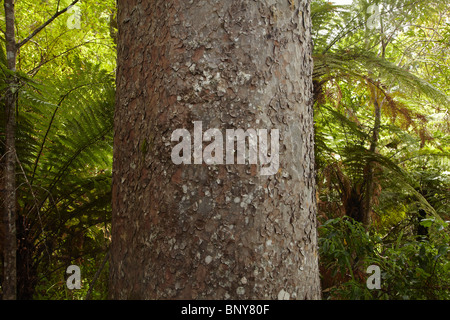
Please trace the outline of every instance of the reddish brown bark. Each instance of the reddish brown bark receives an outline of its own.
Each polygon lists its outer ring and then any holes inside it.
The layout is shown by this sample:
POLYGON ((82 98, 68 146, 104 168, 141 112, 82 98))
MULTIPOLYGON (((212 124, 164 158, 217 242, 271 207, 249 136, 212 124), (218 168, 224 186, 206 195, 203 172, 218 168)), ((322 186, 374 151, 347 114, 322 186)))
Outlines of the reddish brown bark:
POLYGON ((119 34, 113 177, 113 210, 110 285, 112 299, 317 299, 321 297, 317 259, 312 98, 312 69, 309 1, 177 1, 171 0, 151 1, 119 0, 118 16, 119 34), (260 176, 260 165, 175 165, 171 159, 171 132, 183 127, 193 133, 193 121, 201 121, 204 129, 280 129, 280 170, 274 175, 260 176))

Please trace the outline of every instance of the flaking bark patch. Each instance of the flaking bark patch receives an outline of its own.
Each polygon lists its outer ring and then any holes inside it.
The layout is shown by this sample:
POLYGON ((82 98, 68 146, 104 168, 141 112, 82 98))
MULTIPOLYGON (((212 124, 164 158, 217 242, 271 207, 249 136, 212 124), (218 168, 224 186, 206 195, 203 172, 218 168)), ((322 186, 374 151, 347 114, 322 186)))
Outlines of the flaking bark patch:
POLYGON ((320 298, 317 256, 314 179, 314 148, 313 143, 311 29, 308 1, 176 1, 170 0, 145 2, 119 1, 118 13, 119 31, 114 153, 113 219, 110 284, 112 298, 119 299, 139 298, 144 299, 316 299, 320 298), (279 169, 275 175, 259 176, 260 165, 208 165, 204 164, 176 165, 171 161, 171 132, 183 127, 192 133, 194 121, 201 121, 205 128, 236 129, 280 129, 279 169), (146 154, 142 154, 142 141, 148 137, 146 154), (133 169, 131 163, 140 164, 133 169))

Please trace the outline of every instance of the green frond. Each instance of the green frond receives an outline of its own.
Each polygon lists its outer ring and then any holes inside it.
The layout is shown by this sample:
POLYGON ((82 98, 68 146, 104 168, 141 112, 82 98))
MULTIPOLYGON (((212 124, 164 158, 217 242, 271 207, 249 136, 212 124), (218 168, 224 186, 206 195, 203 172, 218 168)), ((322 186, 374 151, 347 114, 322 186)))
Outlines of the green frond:
MULTIPOLYGON (((418 77, 406 70, 385 59, 379 57, 371 52, 353 51, 344 51, 340 52, 314 55, 314 69, 313 78, 320 79, 321 77, 340 78, 346 76, 364 80, 369 78, 378 76, 383 86, 397 89, 406 94, 414 93, 417 95, 424 95, 441 105, 449 105, 450 99, 448 96, 428 82, 418 77)), ((372 81, 376 82, 376 78, 372 81)))

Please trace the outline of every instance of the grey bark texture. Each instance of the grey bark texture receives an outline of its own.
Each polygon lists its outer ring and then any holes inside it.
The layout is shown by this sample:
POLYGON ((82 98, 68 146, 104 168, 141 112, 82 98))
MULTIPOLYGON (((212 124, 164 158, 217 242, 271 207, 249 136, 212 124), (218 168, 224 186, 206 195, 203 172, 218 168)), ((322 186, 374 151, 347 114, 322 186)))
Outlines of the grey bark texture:
POLYGON ((110 270, 110 290, 112 299, 320 299, 320 289, 316 232, 316 205, 314 181, 314 143, 313 138, 311 28, 309 1, 241 0, 214 1, 210 0, 178 1, 171 0, 157 1, 118 0, 118 58, 113 177, 113 210, 110 270), (193 121, 201 121, 204 131, 209 128, 228 129, 280 129, 279 171, 274 175, 260 176, 260 165, 241 164, 208 165, 204 164, 176 165, 171 161, 171 132, 183 127, 193 133, 193 121))
MULTIPOLYGON (((8 87, 5 94, 5 149, 6 153, 4 158, 5 164, 3 184, 4 182, 4 195, 3 230, 4 235, 3 254, 3 300, 15 300, 17 296, 17 270, 16 263, 17 251, 16 228, 16 185, 15 176, 16 160, 15 137, 16 117, 15 119, 17 92, 17 84, 14 76, 8 75, 6 80, 8 87)), ((16 59, 17 53, 14 24, 15 19, 14 0, 5 0, 4 4, 6 28, 5 33, 7 61, 7 66, 10 71, 16 72, 16 59)))

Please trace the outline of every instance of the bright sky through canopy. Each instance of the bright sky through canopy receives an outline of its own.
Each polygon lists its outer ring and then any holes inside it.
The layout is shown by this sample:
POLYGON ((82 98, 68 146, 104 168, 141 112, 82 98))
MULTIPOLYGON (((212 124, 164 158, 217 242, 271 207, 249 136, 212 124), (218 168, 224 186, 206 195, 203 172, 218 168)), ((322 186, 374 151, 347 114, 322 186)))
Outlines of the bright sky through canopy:
POLYGON ((332 0, 330 1, 338 5, 348 5, 352 4, 352 1, 354 0, 332 0))

